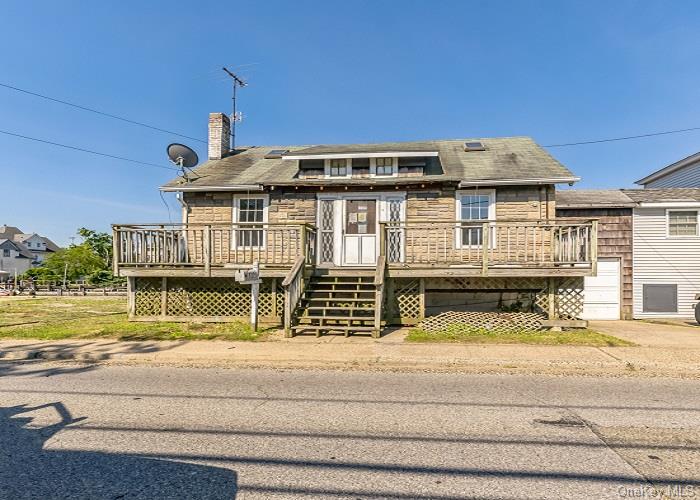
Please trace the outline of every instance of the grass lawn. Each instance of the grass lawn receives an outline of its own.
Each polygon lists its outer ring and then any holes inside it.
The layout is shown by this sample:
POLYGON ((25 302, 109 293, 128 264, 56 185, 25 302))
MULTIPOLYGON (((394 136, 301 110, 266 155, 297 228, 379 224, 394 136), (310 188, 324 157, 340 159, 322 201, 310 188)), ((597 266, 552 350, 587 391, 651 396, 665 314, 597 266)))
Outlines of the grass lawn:
POLYGON ((470 329, 464 325, 456 325, 441 331, 435 332, 427 332, 418 328, 411 330, 406 338, 406 342, 442 342, 484 344, 520 344, 553 345, 606 346, 634 346, 634 343, 586 329, 573 329, 560 332, 546 331, 529 331, 521 333, 496 333, 483 328, 474 328, 470 329))
POLYGON ((35 298, 23 297, 0 297, 0 339, 31 339, 54 340, 71 338, 76 339, 86 339, 107 338, 123 340, 261 340, 270 335, 275 329, 262 330, 255 333, 246 323, 185 323, 165 322, 151 323, 126 321, 126 297, 39 297, 35 298))

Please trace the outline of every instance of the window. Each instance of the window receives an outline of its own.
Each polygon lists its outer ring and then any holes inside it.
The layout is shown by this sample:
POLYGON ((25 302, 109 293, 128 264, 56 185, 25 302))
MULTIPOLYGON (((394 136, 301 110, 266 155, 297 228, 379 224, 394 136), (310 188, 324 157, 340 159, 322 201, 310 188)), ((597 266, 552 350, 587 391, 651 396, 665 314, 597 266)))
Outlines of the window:
POLYGON ((483 222, 471 222, 474 221, 483 221, 495 218, 495 204, 494 202, 495 192, 491 191, 473 191, 471 192, 458 192, 457 199, 457 218, 460 222, 457 244, 458 248, 465 247, 482 245, 483 239, 483 222))
POLYGON ((347 159, 330 159, 330 175, 333 177, 343 177, 347 176, 347 159))
POLYGON ((306 160, 299 160, 299 177, 303 178, 324 177, 324 159, 308 159, 306 160))
POLYGON ((352 168, 352 177, 369 177, 370 171, 370 162, 369 158, 354 158, 351 160, 352 168))
POLYGON ((676 313, 678 308, 677 305, 677 285, 673 284, 643 284, 643 312, 660 313, 676 313))
POLYGON ((264 233, 262 223, 266 222, 267 202, 267 198, 262 196, 256 197, 239 197, 235 198, 235 206, 234 221, 241 224, 234 231, 234 243, 235 247, 264 247, 264 233))
POLYGON ((6 257, 10 257, 10 249, 3 249, 3 256, 6 257))
POLYGON ((698 211, 668 211, 668 232, 669 236, 698 236, 698 211))
POLYGON ((423 157, 403 157, 398 159, 398 176, 419 176, 424 175, 425 170, 429 160, 429 158, 423 157))
POLYGON ((382 158, 376 158, 376 172, 375 170, 377 176, 389 176, 393 175, 393 158, 389 157, 384 157, 382 158))

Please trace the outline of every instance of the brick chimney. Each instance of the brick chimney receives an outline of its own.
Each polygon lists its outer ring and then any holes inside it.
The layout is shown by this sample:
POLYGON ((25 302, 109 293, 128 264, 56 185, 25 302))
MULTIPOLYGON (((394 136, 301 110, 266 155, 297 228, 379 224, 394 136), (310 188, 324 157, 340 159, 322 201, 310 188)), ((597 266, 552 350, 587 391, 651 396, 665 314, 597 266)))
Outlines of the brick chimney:
POLYGON ((222 113, 210 113, 209 118, 208 156, 210 160, 220 159, 228 155, 230 151, 230 120, 226 114, 222 113))

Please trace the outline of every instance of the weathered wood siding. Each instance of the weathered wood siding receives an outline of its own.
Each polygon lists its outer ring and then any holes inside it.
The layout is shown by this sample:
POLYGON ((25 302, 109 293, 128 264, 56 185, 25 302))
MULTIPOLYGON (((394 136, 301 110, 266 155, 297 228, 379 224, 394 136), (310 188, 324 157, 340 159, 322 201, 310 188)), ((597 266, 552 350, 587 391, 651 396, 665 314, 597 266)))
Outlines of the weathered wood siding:
POLYGON ((686 166, 648 183, 643 187, 647 188, 687 188, 700 187, 700 162, 686 166))
POLYGON ((633 216, 634 301, 634 318, 663 317, 692 317, 694 313, 695 294, 700 292, 700 237, 667 237, 667 214, 665 208, 635 208, 633 216), (674 314, 643 313, 643 284, 676 284, 678 292, 678 312, 674 314))
MULTIPOLYGON (((554 216, 555 201, 554 190, 552 186, 510 186, 496 188, 496 220, 539 220, 554 216)), ((452 188, 412 190, 407 191, 406 212, 406 222, 454 221, 456 217, 456 189, 452 188)), ((464 189, 459 191, 484 192, 486 188, 480 189, 464 189)))
POLYGON ((605 258, 619 258, 621 262, 621 319, 631 319, 633 312, 633 241, 632 208, 571 209, 557 208, 557 216, 562 217, 599 218, 598 233, 598 257, 605 258))
MULTIPOLYGON (((301 243, 293 229, 271 228, 265 249, 232 250, 231 234, 224 230, 213 232, 211 243, 215 262, 223 264, 241 262, 254 257, 262 262, 286 264, 294 260, 301 243)), ((536 221, 554 217, 554 186, 508 186, 496 188, 496 220, 536 221)), ((397 194, 406 192, 406 222, 411 223, 453 222, 456 218, 456 189, 452 186, 434 188, 397 190, 397 194)), ((277 190, 266 192, 269 197, 268 223, 305 223, 316 225, 317 191, 277 190)), ((550 260, 552 232, 524 227, 518 232, 510 231, 508 235, 499 228, 498 238, 501 243, 494 248, 503 258, 519 260, 537 259, 550 260)), ((188 207, 187 222, 206 224, 230 224, 233 220, 233 206, 234 194, 229 192, 209 192, 205 193, 185 193, 185 201, 188 207)), ((443 256, 455 254, 455 243, 458 238, 455 227, 445 225, 449 229, 438 235, 418 232, 407 233, 406 238, 411 240, 413 252, 419 260, 431 260, 436 252, 443 256), (416 242, 423 242, 424 248, 415 247, 416 242)), ((459 260, 466 262, 478 262, 482 257, 480 248, 459 251, 459 260)), ((460 190, 464 191, 485 192, 486 188, 460 190)), ((331 189, 325 189, 322 193, 331 193, 331 189)), ((338 190, 342 195, 346 190, 338 190)), ((259 191, 250 195, 260 195, 259 191)))
MULTIPOLYGON (((554 217, 554 188, 550 186, 509 186, 496 188, 496 218, 503 220, 536 220, 554 217)), ((407 222, 427 222, 432 220, 453 221, 456 215, 456 197, 454 188, 431 189, 407 190, 406 213, 407 222)), ((316 215, 316 192, 304 192, 276 190, 268 193, 270 197, 269 210, 269 222, 304 222, 315 225, 316 215)), ((185 193, 185 201, 189 207, 188 223, 232 223, 233 194, 228 192, 210 192, 208 193, 185 193)), ((324 193, 332 192, 326 189, 324 193)))

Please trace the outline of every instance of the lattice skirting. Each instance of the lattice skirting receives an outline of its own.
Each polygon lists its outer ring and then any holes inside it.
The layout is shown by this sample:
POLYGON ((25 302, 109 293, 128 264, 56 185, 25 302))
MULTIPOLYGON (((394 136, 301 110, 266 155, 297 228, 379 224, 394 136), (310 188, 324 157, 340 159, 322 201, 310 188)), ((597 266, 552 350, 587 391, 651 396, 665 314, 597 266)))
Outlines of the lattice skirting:
MULTIPOLYGON (((237 318, 245 319, 249 317, 251 304, 250 285, 240 285, 231 278, 168 278, 164 291, 162 278, 135 278, 135 284, 133 312, 136 319, 146 317, 176 318, 181 319, 192 318, 209 319, 220 318, 224 321, 237 318)), ((258 308, 258 316, 261 321, 274 322, 281 322, 284 309, 284 293, 274 278, 263 279, 260 289, 258 308)))
MULTIPOLYGON (((463 293, 469 291, 528 291, 534 295, 534 313, 547 315, 549 311, 549 278, 531 277, 522 277, 504 278, 500 277, 478 278, 467 277, 461 278, 449 277, 451 278, 423 278, 423 286, 420 278, 396 278, 388 280, 385 307, 388 323, 409 325, 418 323, 425 315, 424 289, 439 291, 451 291, 455 293, 463 293)), ((569 320, 577 319, 583 311, 583 277, 554 278, 554 311, 556 319, 569 320)))

